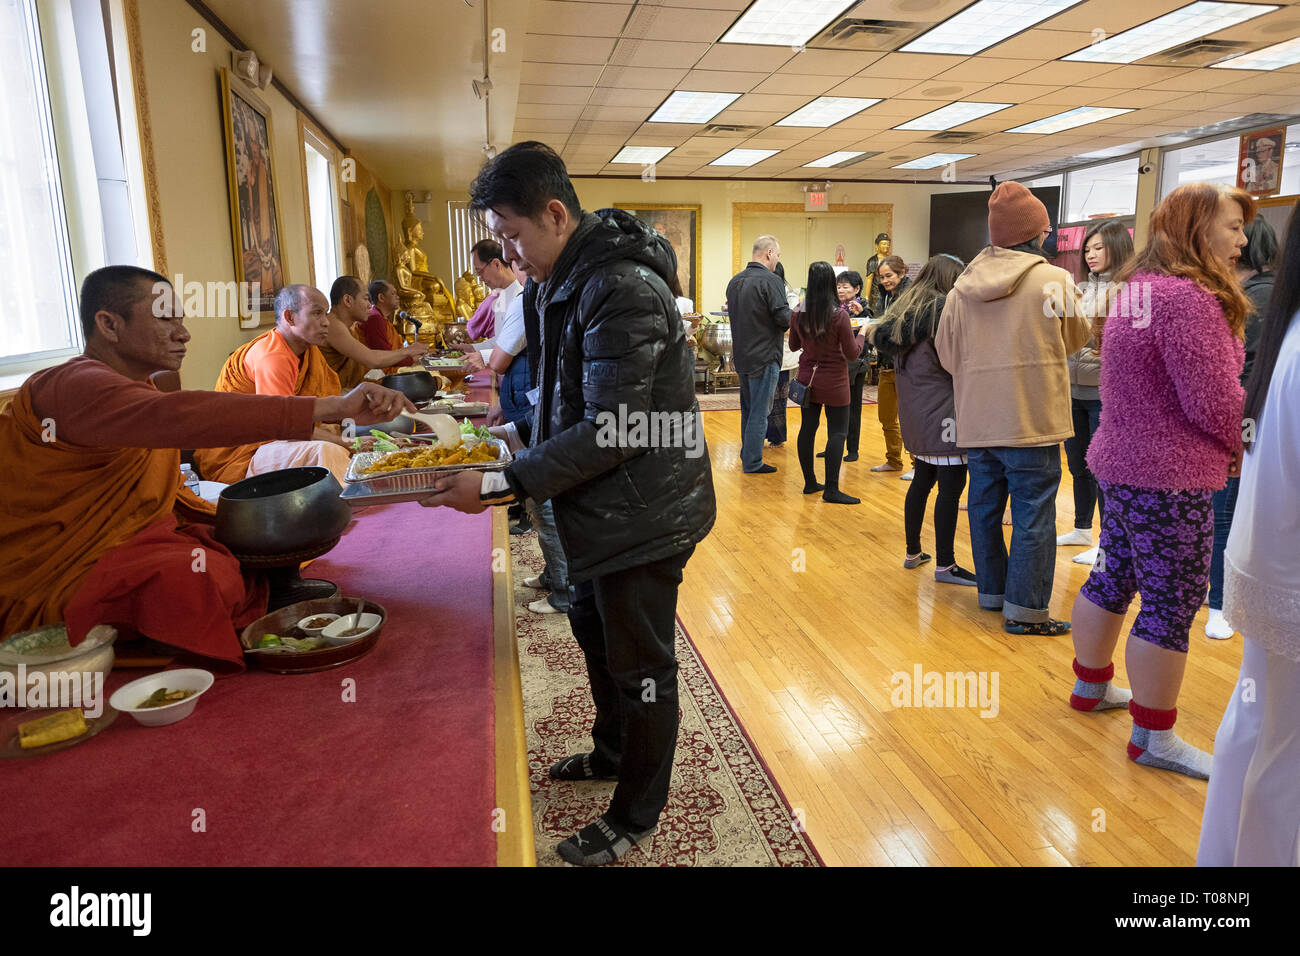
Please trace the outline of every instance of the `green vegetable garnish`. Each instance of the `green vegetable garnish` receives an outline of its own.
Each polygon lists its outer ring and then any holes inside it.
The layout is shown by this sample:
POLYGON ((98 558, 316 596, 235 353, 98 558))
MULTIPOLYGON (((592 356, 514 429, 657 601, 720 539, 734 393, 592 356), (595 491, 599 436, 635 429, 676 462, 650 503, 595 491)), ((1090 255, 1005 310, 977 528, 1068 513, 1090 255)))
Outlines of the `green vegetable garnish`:
POLYGON ((279 646, 285 642, 277 635, 268 633, 263 635, 257 646, 262 647, 279 646))

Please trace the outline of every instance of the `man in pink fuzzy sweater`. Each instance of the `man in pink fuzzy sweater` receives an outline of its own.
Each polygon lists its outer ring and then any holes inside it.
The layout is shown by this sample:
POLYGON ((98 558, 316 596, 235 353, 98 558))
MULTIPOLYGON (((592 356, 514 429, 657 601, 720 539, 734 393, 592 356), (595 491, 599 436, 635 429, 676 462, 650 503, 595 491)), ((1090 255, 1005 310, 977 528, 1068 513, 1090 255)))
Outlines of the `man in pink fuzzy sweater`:
POLYGON ((1240 465, 1243 391, 1238 380, 1244 357, 1241 335, 1249 306, 1231 266, 1246 240, 1241 227, 1254 215, 1255 203, 1245 192, 1194 183, 1173 191, 1151 215, 1148 245, 1118 277, 1122 284, 1102 331, 1101 421, 1086 458, 1105 499, 1098 559, 1073 609, 1076 683, 1070 701, 1075 709, 1092 712, 1128 706, 1134 723, 1127 753, 1136 763, 1207 779, 1211 755, 1179 738, 1173 731, 1191 624, 1206 593, 1213 536, 1212 495, 1240 465), (1141 594, 1141 608, 1130 631, 1125 657, 1133 692, 1111 686, 1114 650, 1133 595, 1141 594))

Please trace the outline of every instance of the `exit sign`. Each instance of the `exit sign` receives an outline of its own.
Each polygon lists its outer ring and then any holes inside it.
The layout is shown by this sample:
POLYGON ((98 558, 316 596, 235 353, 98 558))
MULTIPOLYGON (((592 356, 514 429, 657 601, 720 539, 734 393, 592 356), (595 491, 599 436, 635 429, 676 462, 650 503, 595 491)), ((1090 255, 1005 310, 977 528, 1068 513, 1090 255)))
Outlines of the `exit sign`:
POLYGON ((827 194, 825 190, 818 191, 807 191, 805 194, 805 211, 825 211, 827 208, 827 194))

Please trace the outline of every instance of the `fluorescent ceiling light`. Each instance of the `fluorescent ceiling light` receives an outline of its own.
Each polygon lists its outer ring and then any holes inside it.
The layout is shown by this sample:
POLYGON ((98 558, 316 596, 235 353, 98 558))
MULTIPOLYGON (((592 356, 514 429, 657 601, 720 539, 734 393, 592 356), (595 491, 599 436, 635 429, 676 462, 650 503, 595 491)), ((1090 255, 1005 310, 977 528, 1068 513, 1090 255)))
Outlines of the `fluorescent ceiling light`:
POLYGON ((625 146, 620 151, 609 163, 615 164, 619 163, 634 164, 651 164, 656 163, 674 149, 674 147, 646 146, 625 146))
POLYGON ((726 93, 683 91, 674 91, 647 121, 652 122, 695 123, 706 123, 738 98, 740 93, 726 93))
POLYGON ((865 151, 837 151, 811 162, 804 164, 804 168, 815 168, 832 167, 863 155, 865 151))
POLYGON ((746 149, 739 148, 731 150, 708 164, 722 166, 749 166, 775 155, 780 150, 754 149, 746 149))
POLYGON ((900 52, 964 55, 975 54, 1075 5, 1082 0, 982 0, 949 18, 902 48, 900 52))
POLYGON ((897 130, 947 130, 1006 108, 1012 105, 1007 103, 990 103, 958 101, 893 128, 897 130))
POLYGON ((1218 63, 1210 64, 1214 68, 1258 70, 1264 71, 1274 70, 1300 62, 1300 36, 1253 52, 1234 57, 1218 63))
POLYGON ((1133 111, 1125 108, 1105 108, 1084 106, 1004 131, 1010 133, 1041 134, 1051 134, 1096 122, 1133 111))
POLYGON ((1263 14, 1280 9, 1275 5, 1199 1, 1104 40, 1061 58, 1070 61, 1130 63, 1159 52, 1228 28, 1263 14))
POLYGON ((829 127, 881 101, 879 98, 864 98, 821 96, 777 122, 775 126, 820 127, 829 127))
POLYGON ((793 47, 805 44, 854 3, 847 0, 757 0, 718 42, 787 46, 793 47))
POLYGON ((957 153, 932 153, 909 162, 893 166, 894 169, 909 169, 926 170, 950 164, 965 159, 974 157, 979 154, 957 153))

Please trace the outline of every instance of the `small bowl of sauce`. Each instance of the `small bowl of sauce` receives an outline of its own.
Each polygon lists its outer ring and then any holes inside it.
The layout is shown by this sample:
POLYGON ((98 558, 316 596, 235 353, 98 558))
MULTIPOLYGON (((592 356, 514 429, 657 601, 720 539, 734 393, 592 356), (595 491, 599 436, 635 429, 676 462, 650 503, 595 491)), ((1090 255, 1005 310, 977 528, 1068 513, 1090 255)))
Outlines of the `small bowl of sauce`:
POLYGON ((370 634, 381 625, 383 618, 377 613, 362 613, 357 621, 352 614, 345 615, 330 623, 320 631, 320 636, 336 646, 346 644, 370 634))

